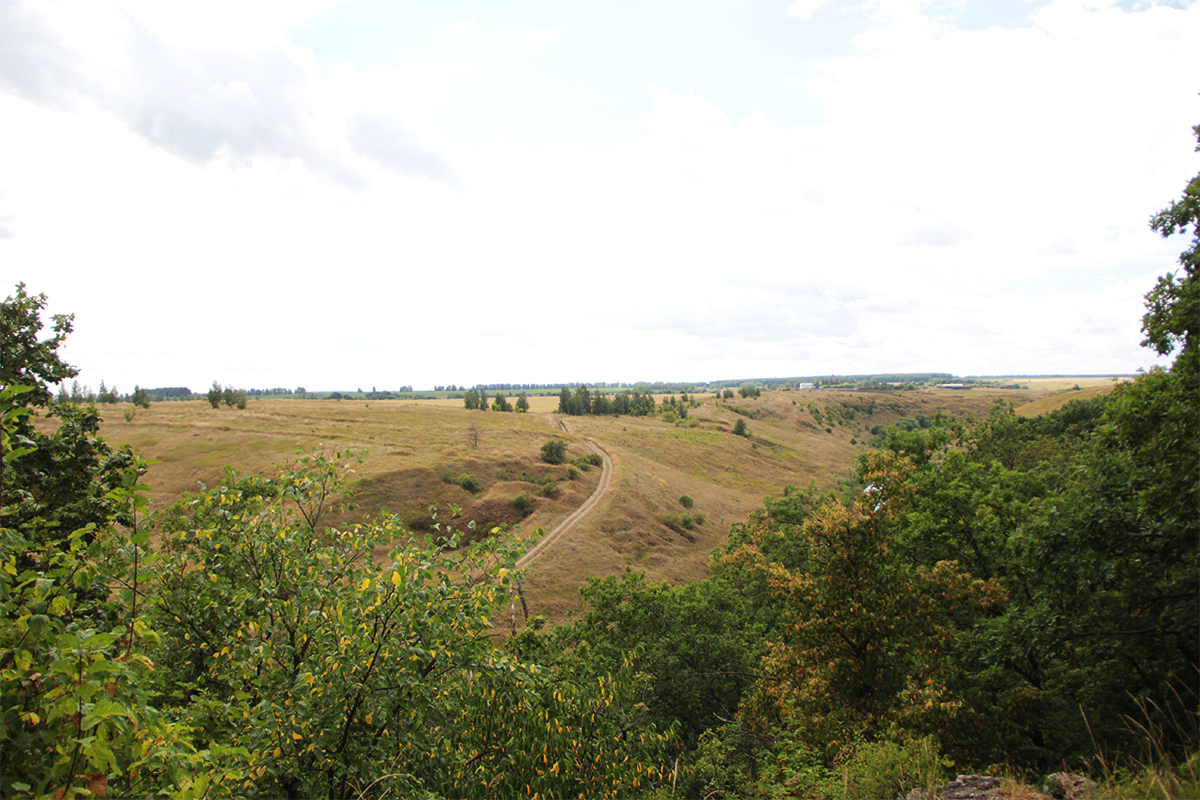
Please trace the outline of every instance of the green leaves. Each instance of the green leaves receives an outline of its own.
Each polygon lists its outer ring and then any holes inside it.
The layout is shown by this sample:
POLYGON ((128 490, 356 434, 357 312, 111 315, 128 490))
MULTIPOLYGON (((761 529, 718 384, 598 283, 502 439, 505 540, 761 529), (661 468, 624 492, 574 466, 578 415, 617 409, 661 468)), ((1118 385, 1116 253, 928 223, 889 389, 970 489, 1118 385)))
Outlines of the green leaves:
POLYGON ((21 384, 30 388, 20 393, 19 405, 46 406, 51 399, 47 384, 54 384, 77 375, 77 370, 62 361, 58 353, 73 325, 73 315, 56 315, 52 317, 53 335, 45 339, 38 338, 43 327, 41 315, 46 303, 45 294, 29 296, 24 283, 18 283, 14 294, 6 298, 0 306, 0 388, 21 384))
MULTIPOLYGON (((342 463, 312 456, 268 479, 230 475, 224 486, 185 500, 166 515, 169 558, 159 568, 152 622, 163 634, 158 667, 171 716, 194 723, 199 741, 234 743, 246 752, 244 793, 338 796, 422 789, 448 796, 527 794, 529 786, 555 797, 603 786, 610 793, 625 780, 647 781, 646 763, 623 761, 636 749, 581 726, 580 714, 606 715, 613 689, 580 704, 560 706, 571 693, 546 683, 548 676, 535 665, 494 649, 490 620, 506 607, 518 552, 516 538, 502 530, 459 549, 413 539, 390 518, 342 529, 314 529, 315 510, 340 497, 342 463), (391 546, 387 560, 379 564, 374 553, 391 546), (548 759, 536 764, 522 755, 536 752, 548 759)), ((455 542, 453 532, 439 523, 439 532, 455 542)))
POLYGON ((898 524, 911 506, 911 463, 892 454, 871 456, 863 474, 871 489, 850 502, 831 500, 813 510, 800 526, 786 526, 805 556, 799 567, 765 560, 753 539, 726 558, 746 563, 784 599, 789 612, 773 636, 763 668, 772 679, 760 682, 748 708, 758 724, 778 724, 800 733, 805 741, 830 757, 849 736, 876 737, 895 729, 918 735, 939 730, 964 706, 953 668, 947 658, 960 628, 978 614, 1004 602, 1005 594, 999 585, 974 579, 954 563, 942 561, 928 568, 910 562, 891 544, 898 524))

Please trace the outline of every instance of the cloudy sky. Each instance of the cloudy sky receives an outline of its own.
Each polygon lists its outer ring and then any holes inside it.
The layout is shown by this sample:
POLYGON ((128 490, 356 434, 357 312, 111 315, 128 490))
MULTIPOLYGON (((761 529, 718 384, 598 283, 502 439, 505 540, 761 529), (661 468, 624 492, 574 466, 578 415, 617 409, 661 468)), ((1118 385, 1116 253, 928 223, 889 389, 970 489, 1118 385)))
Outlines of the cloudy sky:
POLYGON ((88 384, 207 387, 213 380, 242 387, 377 388, 506 382, 685 380, 916 371, 974 374, 1127 373, 1156 362, 1138 343, 1142 298, 1186 244, 1156 237, 1146 224, 1200 169, 1190 126, 1200 122, 1200 3, 1055 0, 653 0, 561 3, 548 0, 208 0, 201 2, 0 0, 0 280, 48 295, 50 311, 76 314, 67 356, 88 384))

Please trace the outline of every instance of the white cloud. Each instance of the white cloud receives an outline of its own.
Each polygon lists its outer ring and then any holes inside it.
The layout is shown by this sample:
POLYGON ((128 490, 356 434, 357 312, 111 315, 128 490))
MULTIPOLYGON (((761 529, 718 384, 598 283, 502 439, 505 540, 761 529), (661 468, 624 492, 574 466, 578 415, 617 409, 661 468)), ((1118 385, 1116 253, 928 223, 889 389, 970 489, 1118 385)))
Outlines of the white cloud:
MULTIPOLYGON (((1138 348, 1140 301, 1156 273, 1172 267, 1180 244, 1157 241, 1144 224, 1197 171, 1188 131, 1199 110, 1191 79, 1200 10, 1158 7, 1139 12, 1051 3, 1024 29, 952 30, 924 6, 874 4, 855 11, 882 32, 820 65, 795 88, 822 111, 805 125, 786 127, 766 112, 734 113, 700 85, 656 78, 640 61, 622 76, 631 93, 610 97, 566 71, 538 74, 537 90, 500 96, 509 77, 502 42, 488 50, 431 23, 453 45, 373 69, 351 62, 333 66, 283 37, 270 3, 258 6, 261 20, 226 38, 216 21, 188 34, 137 5, 125 15, 99 3, 74 6, 88 21, 23 3, 0 8, 0 238, 0 270, 48 294, 58 310, 79 312, 71 352, 91 382, 282 385, 334 388, 498 381, 690 379, 928 369, 968 372, 1129 370, 1152 360, 1138 348), (578 137, 565 125, 534 147, 498 120, 497 111, 553 119, 548 85, 556 103, 604 101, 642 127, 625 137, 578 137), (114 308, 173 309, 138 337, 114 308), (233 331, 253 354, 204 338, 208 330, 233 331), (570 336, 545 328, 548 313, 570 321, 570 336), (479 133, 467 142, 449 117, 479 133)), ((557 34, 547 29, 527 42, 544 45, 557 34)), ((733 64, 730 81, 751 80, 733 64)))
POLYGON ((477 20, 474 16, 465 18, 449 26, 450 31, 454 33, 464 33, 473 30, 477 24, 477 20))
POLYGON ((522 43, 522 47, 529 49, 538 49, 559 36, 559 31, 552 29, 539 29, 530 31, 526 35, 522 43))
MULTIPOLYGON (((311 52, 293 45, 267 24, 295 17, 273 3, 249 4, 245 25, 225 25, 237 4, 214 5, 211 15, 189 7, 177 14, 165 12, 160 4, 137 6, 138 17, 125 17, 117 7, 100 14, 96 3, 86 15, 107 35, 88 39, 74 18, 69 24, 36 6, 5 6, 4 60, 0 62, 0 85, 33 102, 56 108, 73 108, 85 103, 111 112, 151 143, 198 165, 219 157, 245 164, 256 158, 298 159, 315 174, 348 188, 363 189, 370 179, 355 150, 390 168, 454 184, 453 172, 392 114, 385 132, 380 123, 369 123, 359 110, 343 108, 319 73, 311 52)), ((310 2, 302 7, 308 11, 324 4, 310 2)))
POLYGON ((828 4, 828 0, 795 0, 787 9, 787 16, 795 16, 807 19, 811 17, 814 11, 828 4))

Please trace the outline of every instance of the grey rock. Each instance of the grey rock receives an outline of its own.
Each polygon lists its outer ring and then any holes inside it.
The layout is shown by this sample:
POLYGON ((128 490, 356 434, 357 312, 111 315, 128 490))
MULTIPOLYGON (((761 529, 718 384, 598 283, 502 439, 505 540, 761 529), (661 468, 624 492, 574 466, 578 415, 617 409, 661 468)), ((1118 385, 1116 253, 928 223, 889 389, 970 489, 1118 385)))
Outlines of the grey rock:
POLYGON ((1063 772, 1059 772, 1047 776, 1044 783, 1044 791, 1057 800, 1078 800, 1089 796, 1097 786, 1096 782, 1084 776, 1063 772))

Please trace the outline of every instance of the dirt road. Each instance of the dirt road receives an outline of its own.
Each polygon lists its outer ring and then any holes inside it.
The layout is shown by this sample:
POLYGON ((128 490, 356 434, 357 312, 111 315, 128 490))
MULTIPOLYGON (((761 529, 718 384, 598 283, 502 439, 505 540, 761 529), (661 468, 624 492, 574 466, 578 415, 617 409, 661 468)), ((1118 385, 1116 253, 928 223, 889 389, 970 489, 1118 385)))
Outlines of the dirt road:
MULTIPOLYGON (((517 561, 517 568, 526 567, 557 539, 591 511, 609 491, 613 473, 613 463, 608 453, 594 441, 588 438, 587 444, 602 457, 601 475, 596 487, 586 501, 561 523, 547 532, 538 544, 517 561)), ((559 425, 566 431, 565 423, 560 420, 559 425)))

